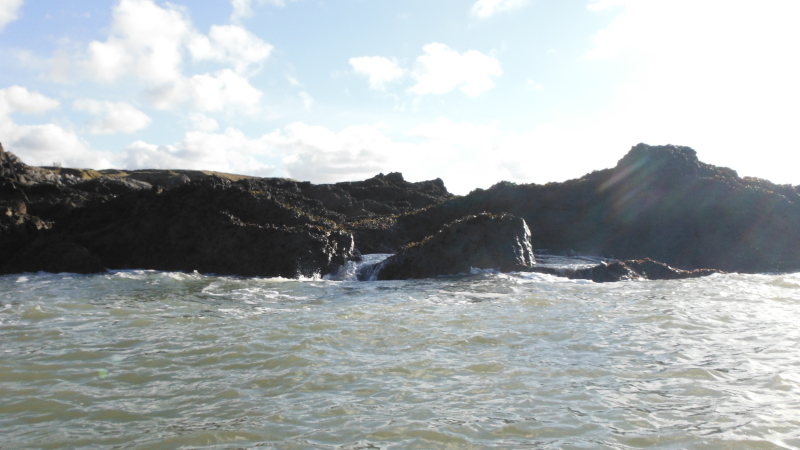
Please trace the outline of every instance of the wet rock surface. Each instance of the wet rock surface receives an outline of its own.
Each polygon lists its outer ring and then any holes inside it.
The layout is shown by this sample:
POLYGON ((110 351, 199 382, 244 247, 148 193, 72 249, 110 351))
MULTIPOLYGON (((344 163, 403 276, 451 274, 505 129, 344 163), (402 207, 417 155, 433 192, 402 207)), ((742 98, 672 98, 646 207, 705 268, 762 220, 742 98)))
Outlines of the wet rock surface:
POLYGON ((612 261, 603 261, 594 266, 582 268, 562 268, 536 267, 529 271, 576 279, 590 280, 598 283, 637 280, 673 280, 703 277, 717 273, 724 273, 718 270, 710 269, 682 270, 674 268, 662 263, 647 258, 642 260, 612 261))
POLYGON ((462 218, 445 226, 435 234, 418 243, 411 244, 396 254, 380 264, 377 278, 381 280, 414 279, 468 273, 475 269, 492 269, 502 272, 520 271, 532 269, 535 263, 534 255, 530 240, 530 232, 524 220, 510 215, 495 215, 481 214, 462 218))

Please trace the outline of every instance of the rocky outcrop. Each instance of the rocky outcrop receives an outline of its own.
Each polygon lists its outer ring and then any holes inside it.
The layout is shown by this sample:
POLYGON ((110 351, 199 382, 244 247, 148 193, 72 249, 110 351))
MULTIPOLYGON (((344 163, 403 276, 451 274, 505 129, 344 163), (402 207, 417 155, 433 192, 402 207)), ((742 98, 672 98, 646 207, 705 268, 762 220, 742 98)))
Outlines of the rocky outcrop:
POLYGON ((11 153, 0 154, 0 265, 0 273, 27 271, 73 271, 83 273, 106 269, 144 269, 177 270, 249 276, 277 276, 290 277, 322 275, 334 270, 347 259, 357 254, 348 221, 357 229, 367 221, 392 217, 443 202, 451 197, 440 180, 415 183, 405 181, 400 173, 382 174, 365 181, 320 185, 279 178, 259 178, 204 171, 139 170, 135 171, 28 167, 11 153))
POLYGON ((364 270, 364 274, 379 280, 393 280, 427 278, 450 275, 474 273, 476 269, 491 269, 501 272, 536 272, 574 279, 590 280, 597 283, 639 280, 670 280, 696 278, 721 272, 712 269, 685 270, 677 269, 651 259, 619 261, 602 261, 591 267, 537 267, 530 241, 531 234, 524 220, 510 215, 499 215, 481 214, 463 218, 445 226, 442 230, 418 243, 411 244, 393 256, 384 261, 364 270))
POLYGON ((71 271, 75 266, 114 269, 150 269, 174 271, 194 271, 231 275, 273 277, 309 277, 334 271, 352 255, 354 248, 352 236, 338 228, 335 223, 310 216, 277 201, 267 193, 248 190, 239 184, 216 176, 168 191, 156 189, 131 191, 108 201, 91 205, 72 212, 68 219, 56 225, 43 242, 36 241, 22 250, 5 265, 4 272, 35 271, 71 271), (57 258, 34 257, 37 252, 57 258), (70 264, 60 265, 53 263, 53 259, 70 264))
POLYGON ((581 268, 559 268, 535 267, 529 271, 543 273, 571 279, 579 279, 590 280, 598 283, 637 280, 671 280, 697 278, 723 272, 711 269, 682 270, 674 268, 662 263, 647 258, 642 260, 613 261, 603 262, 591 267, 581 268))
MULTIPOLYGON (((614 167, 561 183, 519 185, 503 182, 460 198, 448 193, 441 179, 408 183, 400 173, 381 174, 364 181, 319 185, 282 178, 260 178, 204 171, 176 170, 104 170, 30 167, 0 148, 0 267, 7 272, 39 267, 45 270, 72 267, 96 268, 99 260, 104 268, 146 268, 263 276, 305 276, 328 273, 349 256, 361 253, 400 253, 419 263, 418 274, 463 272, 482 265, 453 260, 453 270, 422 262, 410 242, 422 242, 458 219, 483 213, 515 215, 531 226, 534 247, 556 251, 570 250, 622 260, 567 275, 596 280, 681 277, 700 272, 680 272, 708 267, 727 271, 764 272, 800 270, 800 188, 740 176, 733 170, 701 163, 692 148, 675 146, 650 146, 642 144, 633 147, 614 167), (665 262, 663 267, 644 258, 665 262), (49 256, 37 259, 36 252, 49 256)), ((465 249, 453 244, 454 254, 469 262, 465 249)))
POLYGON ((478 189, 469 194, 418 212, 399 217, 386 233, 400 241, 417 241, 459 217, 482 212, 508 213, 524 218, 532 230, 532 242, 536 248, 555 250, 574 250, 584 254, 603 255, 618 259, 636 259, 651 258, 682 269, 713 268, 733 272, 800 271, 800 189, 787 185, 776 185, 765 180, 739 177, 734 170, 701 163, 693 149, 677 146, 651 146, 639 144, 620 160, 616 167, 591 173, 581 178, 560 183, 518 185, 502 182, 486 190, 478 189))
POLYGON ((530 232, 524 220, 520 218, 508 215, 495 216, 486 214, 466 217, 447 225, 435 234, 418 243, 412 244, 380 264, 377 279, 382 280, 411 279, 425 278, 462 273, 469 273, 474 269, 493 269, 504 272, 527 270, 534 266, 535 260, 530 241, 530 232))

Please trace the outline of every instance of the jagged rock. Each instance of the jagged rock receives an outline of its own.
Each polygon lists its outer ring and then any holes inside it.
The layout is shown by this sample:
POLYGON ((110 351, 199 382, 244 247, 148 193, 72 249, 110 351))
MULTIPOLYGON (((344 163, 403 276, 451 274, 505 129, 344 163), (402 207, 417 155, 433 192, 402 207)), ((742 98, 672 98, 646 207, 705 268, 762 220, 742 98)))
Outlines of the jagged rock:
POLYGON ((134 171, 127 175, 126 179, 136 180, 147 183, 154 186, 158 186, 164 189, 172 189, 188 183, 191 181, 190 177, 186 174, 168 170, 137 170, 139 171, 134 171))
POLYGON ((635 260, 602 262, 598 265, 586 268, 557 268, 535 267, 529 271, 549 274, 572 279, 581 279, 590 280, 598 283, 624 281, 641 279, 646 280, 671 280, 704 277, 721 271, 711 269, 699 269, 690 271, 673 268, 665 264, 647 258, 642 260, 635 260))
MULTIPOLYGON (((85 248, 102 261, 103 269, 149 269, 175 271, 194 271, 230 275, 272 277, 276 276, 289 277, 323 275, 336 270, 353 254, 353 238, 350 234, 338 229, 334 223, 308 216, 265 195, 246 190, 239 184, 215 176, 202 181, 194 182, 168 191, 140 190, 74 211, 64 223, 57 225, 49 237, 50 241, 74 243, 85 248)), ((62 271, 57 267, 48 266, 39 270, 62 271)), ((30 247, 20 252, 33 252, 30 247)))
POLYGON ((378 280, 413 279, 467 273, 473 269, 493 269, 503 272, 526 270, 534 266, 535 260, 530 241, 530 232, 524 220, 510 215, 493 216, 486 214, 466 217, 447 225, 434 235, 419 243, 411 245, 382 263, 378 275, 378 280))
POLYGON ((625 265, 638 274, 643 278, 654 280, 669 280, 695 278, 711 275, 717 273, 722 273, 721 271, 713 269, 706 269, 684 270, 674 268, 662 263, 653 260, 649 258, 639 260, 629 260, 625 261, 625 265))
POLYGON ((140 190, 151 189, 152 185, 146 182, 134 179, 112 178, 101 177, 88 180, 75 185, 76 189, 86 192, 107 195, 117 195, 140 190))
MULTIPOLYGON (((728 271, 761 272, 800 270, 800 188, 737 175, 735 171, 702 163, 692 148, 676 146, 650 146, 642 144, 633 147, 614 168, 597 171, 575 180, 543 185, 517 185, 503 181, 486 190, 478 189, 463 198, 449 194, 440 179, 415 183, 406 181, 400 173, 381 174, 364 181, 319 185, 288 179, 250 177, 204 171, 137 171, 28 167, 10 152, 0 152, 0 215, 0 264, 42 236, 85 247, 108 267, 134 268, 137 263, 172 270, 194 270, 256 273, 309 274, 318 269, 322 274, 350 253, 396 252, 409 242, 417 242, 462 217, 483 212, 513 214, 530 224, 537 248, 575 251, 625 260, 626 270, 619 266, 596 267, 590 279, 676 276, 678 270, 629 261, 648 257, 684 269, 711 267, 728 271), (201 233, 239 236, 231 246, 244 248, 247 238, 263 246, 280 238, 300 249, 304 244, 313 249, 299 267, 253 262, 260 269, 248 272, 243 262, 215 263, 210 249, 224 253, 222 244, 196 244, 210 239, 201 233), (206 255, 190 264, 188 255, 172 256, 171 251, 206 255), (180 226, 187 229, 183 240, 165 241, 163 235, 182 236, 180 226), (116 255, 114 248, 130 248, 130 256, 116 255), (358 249, 345 251, 354 236, 358 249), (137 226, 149 230, 137 237, 137 226), (101 249, 98 242, 115 244, 101 249), (155 263, 159 257, 170 263, 155 263)), ((264 250, 272 258, 293 258, 288 251, 264 250)))

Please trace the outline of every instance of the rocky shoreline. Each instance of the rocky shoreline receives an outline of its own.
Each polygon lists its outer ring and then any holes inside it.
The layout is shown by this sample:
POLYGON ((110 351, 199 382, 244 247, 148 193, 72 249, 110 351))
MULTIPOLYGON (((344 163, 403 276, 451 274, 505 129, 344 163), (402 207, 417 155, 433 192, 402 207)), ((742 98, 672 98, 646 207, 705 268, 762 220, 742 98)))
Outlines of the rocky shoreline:
POLYGON ((800 271, 800 187, 739 176, 735 171, 702 163, 690 147, 638 145, 622 158, 616 166, 561 183, 520 185, 504 182, 460 196, 450 195, 441 179, 415 183, 407 182, 400 173, 381 174, 364 181, 319 185, 287 179, 259 178, 205 171, 159 170, 121 171, 28 166, 11 153, 0 150, 0 274, 43 271, 54 272, 96 273, 111 269, 147 269, 264 277, 308 277, 336 272, 341 265, 363 253, 395 253, 378 271, 378 279, 423 278, 469 272, 472 268, 506 271, 532 271, 601 282, 634 279, 670 279, 702 276, 721 271, 752 272, 800 271), (537 266, 532 248, 606 256, 612 259, 590 268, 568 271, 537 266))

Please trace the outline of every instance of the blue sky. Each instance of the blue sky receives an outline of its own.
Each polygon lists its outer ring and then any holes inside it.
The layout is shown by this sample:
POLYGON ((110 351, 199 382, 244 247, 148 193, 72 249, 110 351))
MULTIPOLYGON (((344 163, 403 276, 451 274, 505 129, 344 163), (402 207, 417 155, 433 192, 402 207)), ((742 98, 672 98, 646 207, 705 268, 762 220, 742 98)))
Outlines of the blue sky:
POLYGON ((795 0, 734 1, 704 0, 440 0, 430 1, 342 0, 137 0, 48 2, 32 0, 0 0, 0 50, 5 66, 0 75, 0 142, 28 163, 100 168, 192 168, 325 182, 366 179, 379 172, 401 171, 411 181, 441 177, 452 192, 462 193, 503 180, 540 183, 560 181, 612 166, 636 143, 688 145, 696 149, 701 160, 781 183, 800 184, 800 147, 797 136, 800 113, 800 3, 795 0))

